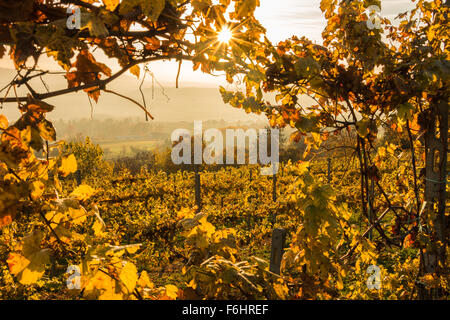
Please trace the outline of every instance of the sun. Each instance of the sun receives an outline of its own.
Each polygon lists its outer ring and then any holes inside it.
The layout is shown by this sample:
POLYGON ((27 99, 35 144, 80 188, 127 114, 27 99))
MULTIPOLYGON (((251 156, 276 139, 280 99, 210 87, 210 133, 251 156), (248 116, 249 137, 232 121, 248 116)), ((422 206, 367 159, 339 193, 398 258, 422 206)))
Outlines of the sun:
POLYGON ((217 37, 219 42, 224 43, 229 43, 232 38, 233 38, 233 34, 231 30, 228 28, 224 28, 219 32, 217 37))

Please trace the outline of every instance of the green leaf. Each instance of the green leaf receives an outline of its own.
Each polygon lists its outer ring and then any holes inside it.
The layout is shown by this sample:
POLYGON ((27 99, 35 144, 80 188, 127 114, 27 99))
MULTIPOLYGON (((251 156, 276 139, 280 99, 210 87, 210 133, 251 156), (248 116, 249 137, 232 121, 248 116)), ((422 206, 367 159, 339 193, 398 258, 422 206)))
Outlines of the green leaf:
POLYGON ((311 57, 308 57, 304 58, 300 58, 294 65, 295 70, 297 75, 300 77, 305 78, 310 77, 312 73, 317 73, 320 69, 320 67, 318 63, 311 57))
POLYGON ((357 130, 358 134, 362 137, 366 137, 369 132, 369 130, 370 120, 366 119, 359 121, 357 125, 357 130))
POLYGON ((120 3, 119 12, 121 15, 125 15, 131 12, 135 7, 139 5, 141 1, 139 0, 124 0, 120 3))
POLYGON ((164 9, 165 5, 165 0, 154 0, 150 1, 146 0, 141 0, 141 7, 144 14, 150 18, 150 20, 154 21, 156 22, 164 9))
POLYGON ((414 107, 413 105, 409 103, 405 103, 398 106, 397 107, 397 116, 402 120, 410 119, 413 117, 414 107))
POLYGON ((123 0, 120 5, 119 12, 121 15, 125 15, 131 12, 135 7, 140 6, 143 13, 153 21, 157 21, 165 6, 165 0, 123 0))
POLYGON ((201 11, 207 8, 212 5, 212 4, 211 0, 193 0, 191 3, 191 4, 195 11, 201 11))
POLYGON ((82 13, 82 29, 86 28, 88 29, 91 36, 98 37, 103 37, 108 36, 109 32, 104 23, 102 19, 93 14, 89 13, 82 13))

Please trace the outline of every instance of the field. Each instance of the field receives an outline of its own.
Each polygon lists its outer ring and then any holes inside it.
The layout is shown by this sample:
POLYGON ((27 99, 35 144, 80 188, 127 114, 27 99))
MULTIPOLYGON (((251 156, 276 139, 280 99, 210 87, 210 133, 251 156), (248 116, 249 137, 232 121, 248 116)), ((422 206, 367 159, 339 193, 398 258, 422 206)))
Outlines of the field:
POLYGON ((101 147, 105 153, 105 158, 109 159, 114 158, 121 156, 129 156, 134 154, 138 151, 149 151, 153 149, 161 141, 155 140, 142 140, 136 141, 96 141, 101 147))
MULTIPOLYGON (((371 238, 352 259, 359 266, 358 273, 349 274, 349 267, 339 270, 334 264, 327 264, 323 252, 332 244, 340 243, 333 253, 336 257, 347 255, 353 244, 369 226, 358 205, 358 193, 352 182, 357 174, 357 163, 348 163, 337 158, 332 161, 329 178, 327 173, 328 162, 324 159, 299 164, 283 163, 276 178, 275 192, 273 177, 260 175, 258 166, 229 167, 209 172, 207 167, 200 169, 200 209, 196 192, 195 173, 191 171, 180 171, 173 173, 143 171, 135 176, 123 171, 112 173, 101 172, 83 177, 80 186, 74 178, 66 179, 63 186, 69 196, 77 193, 89 212, 95 209, 96 215, 84 221, 85 226, 74 227, 97 236, 101 243, 120 248, 133 247, 129 252, 129 260, 146 279, 151 289, 136 289, 140 296, 154 299, 168 296, 167 290, 173 290, 172 295, 182 299, 234 299, 238 298, 261 299, 307 298, 318 295, 322 298, 388 298, 400 294, 405 297, 412 293, 407 284, 414 276, 407 267, 399 271, 405 281, 398 283, 393 280, 398 274, 388 274, 394 258, 404 265, 417 263, 417 251, 407 246, 398 254, 392 256, 393 252, 376 250, 374 244, 384 240, 376 231, 371 238), (298 241, 310 241, 321 239, 309 252, 312 272, 322 274, 329 286, 324 292, 322 283, 301 289, 303 281, 313 281, 299 278, 298 270, 292 264, 298 254, 298 241), (282 277, 268 270, 271 259, 272 231, 278 227, 287 231, 282 269, 282 277), (366 269, 372 262, 383 268, 387 280, 383 290, 372 292, 365 285, 366 269), (342 232, 336 229, 325 232, 330 224, 340 225, 342 232), (339 205, 336 200, 347 198, 346 206, 339 205), (336 291, 335 286, 344 287, 341 292, 336 291), (98 220, 105 224, 104 228, 99 227, 98 220), (316 234, 318 229, 325 233, 320 236, 316 234)), ((77 254, 62 254, 37 287, 25 292, 16 286, 1 290, 14 297, 71 299, 80 291, 68 290, 65 284, 68 275, 62 272, 67 261, 78 262, 77 254)), ((90 251, 90 246, 76 241, 65 243, 66 252, 90 251)), ((396 215, 388 214, 379 223, 384 227, 395 225, 396 215)), ((19 220, 6 228, 26 230, 26 225, 19 220)), ((106 298, 111 296, 101 292, 86 294, 106 298)), ((389 235, 400 237, 402 242, 407 234, 395 232, 389 235)), ((389 185, 393 175, 387 174, 382 182, 389 185)), ((50 237, 50 243, 58 253, 57 244, 50 237)), ((0 240, 6 245, 6 232, 0 240)), ((390 172, 394 168, 386 166, 385 171, 390 172)), ((59 234, 63 242, 67 235, 59 234)), ((374 207, 382 205, 375 200, 374 207)))

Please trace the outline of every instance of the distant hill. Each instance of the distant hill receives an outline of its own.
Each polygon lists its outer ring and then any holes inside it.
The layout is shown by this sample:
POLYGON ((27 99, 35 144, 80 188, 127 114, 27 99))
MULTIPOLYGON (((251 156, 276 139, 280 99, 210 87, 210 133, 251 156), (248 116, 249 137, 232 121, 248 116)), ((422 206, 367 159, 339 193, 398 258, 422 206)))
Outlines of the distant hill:
MULTIPOLYGON (((218 88, 183 87, 178 89, 172 87, 164 88, 156 87, 154 91, 150 88, 144 87, 143 91, 146 99, 149 111, 158 121, 169 122, 203 120, 222 119, 227 121, 248 120, 256 120, 264 117, 246 114, 245 111, 236 109, 224 104, 220 95, 218 88)), ((89 118, 91 114, 91 107, 87 96, 83 91, 45 100, 56 107, 54 111, 49 114, 49 118, 54 120, 59 119, 67 120, 72 119, 89 118)), ((128 101, 108 93, 102 93, 98 103, 92 102, 93 107, 92 114, 94 118, 106 118, 145 117, 139 107, 128 101)), ((142 100, 139 90, 139 80, 124 75, 110 84, 108 88, 138 100, 142 100)), ((45 75, 46 86, 52 91, 66 87, 66 81, 63 75, 45 75)), ((15 70, 0 69, 0 86, 3 87, 9 83, 15 74, 15 70)), ((5 104, 1 112, 11 119, 15 119, 20 115, 14 104, 5 104)), ((46 88, 39 78, 32 81, 33 88, 39 92, 46 92, 46 88)), ((22 87, 17 89, 20 95, 25 95, 28 91, 22 87)), ((13 96, 11 91, 9 96, 13 96)))
MULTIPOLYGON (((143 90, 149 111, 157 121, 166 122, 172 122, 202 120, 249 121, 266 120, 264 115, 247 114, 244 110, 234 108, 229 105, 224 104, 219 91, 219 87, 187 87, 188 83, 179 88, 169 87, 163 89, 158 86, 153 91, 150 87, 151 83, 145 83, 143 90)), ((92 113, 93 118, 100 119, 115 118, 144 117, 142 110, 137 106, 129 101, 108 93, 102 93, 98 103, 92 102, 92 110, 86 93, 81 91, 45 100, 57 108, 47 116, 52 120, 64 120, 90 118, 92 113)), ((143 101, 139 89, 140 80, 125 74, 108 85, 107 88, 130 97, 138 101, 143 101)), ((63 74, 51 74, 45 76, 45 86, 39 78, 33 79, 30 83, 37 92, 46 92, 47 88, 51 91, 67 88, 67 82, 63 74)), ((15 70, 0 68, 0 87, 2 88, 9 83, 15 74, 15 70)), ((18 118, 19 112, 14 104, 5 104, 2 113, 12 120, 18 118)), ((27 89, 21 86, 18 90, 18 95, 27 95, 27 89)), ((13 97, 12 89, 8 96, 13 97)), ((4 96, 5 92, 1 92, 0 97, 4 96)))

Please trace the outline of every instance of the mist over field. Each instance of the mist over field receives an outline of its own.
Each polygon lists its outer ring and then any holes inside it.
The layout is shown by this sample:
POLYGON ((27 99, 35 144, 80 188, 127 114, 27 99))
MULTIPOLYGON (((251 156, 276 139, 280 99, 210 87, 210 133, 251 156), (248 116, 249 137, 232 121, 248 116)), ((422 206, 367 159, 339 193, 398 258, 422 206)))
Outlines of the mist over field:
MULTIPOLYGON (((169 146, 171 133, 175 130, 182 128, 192 131, 194 121, 203 121, 203 129, 214 128, 222 129, 229 127, 251 128, 258 129, 267 125, 267 119, 265 115, 250 114, 241 109, 237 109, 223 102, 219 89, 219 85, 210 83, 183 82, 178 89, 166 82, 161 84, 156 78, 153 86, 151 77, 147 76, 142 89, 148 109, 155 119, 146 121, 144 112, 134 103, 110 93, 102 93, 97 103, 87 97, 86 93, 81 91, 45 100, 56 108, 48 115, 48 119, 53 122, 57 132, 57 139, 68 141, 83 141, 87 136, 104 149, 106 157, 112 157, 132 155, 138 152, 156 149, 163 149, 169 146)), ((108 89, 133 99, 143 104, 142 95, 139 89, 142 79, 125 74, 109 84, 108 89)), ((30 81, 39 93, 43 93, 65 88, 68 84, 62 72, 55 74, 45 75, 45 82, 38 77, 30 81)), ((0 68, 0 88, 6 87, 16 74, 14 69, 0 68)), ((14 104, 4 104, 1 111, 12 122, 19 118, 20 112, 14 104)), ((22 86, 17 88, 17 93, 24 96, 29 92, 22 86)), ((235 84, 226 86, 227 90, 243 90, 235 84)), ((14 97, 12 89, 7 96, 14 97)))
MULTIPOLYGON (((149 111, 158 122, 170 122, 204 120, 245 121, 265 120, 265 117, 247 113, 243 110, 236 109, 224 104, 219 91, 219 86, 197 87, 199 83, 185 83, 179 88, 156 84, 153 90, 151 79, 149 76, 143 86, 143 91, 149 111)), ((141 109, 136 105, 129 101, 108 93, 102 93, 98 102, 91 101, 92 107, 85 92, 82 91, 45 100, 56 107, 47 117, 51 120, 70 120, 86 118, 91 118, 98 119, 140 117, 144 120, 145 116, 141 109)), ((142 102, 141 94, 139 90, 140 80, 127 75, 123 75, 108 85, 108 89, 142 102)), ((46 85, 51 91, 67 87, 67 82, 63 74, 46 76, 46 85)), ((8 69, 0 69, 0 88, 6 86, 14 77, 16 71, 8 69)), ((17 119, 20 113, 16 106, 11 104, 4 104, 2 111, 9 119, 17 119)), ((46 86, 38 78, 32 81, 38 93, 46 93, 46 86)), ((18 94, 27 94, 26 88, 18 87, 18 94)), ((8 96, 13 97, 13 91, 8 96)))

